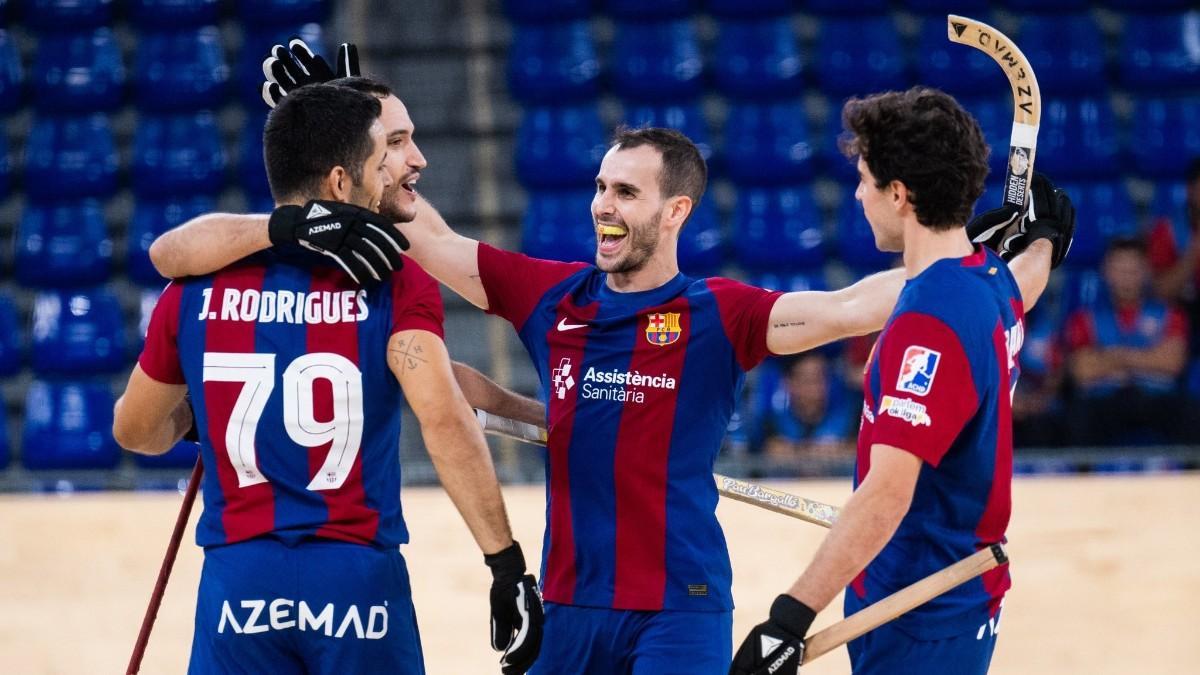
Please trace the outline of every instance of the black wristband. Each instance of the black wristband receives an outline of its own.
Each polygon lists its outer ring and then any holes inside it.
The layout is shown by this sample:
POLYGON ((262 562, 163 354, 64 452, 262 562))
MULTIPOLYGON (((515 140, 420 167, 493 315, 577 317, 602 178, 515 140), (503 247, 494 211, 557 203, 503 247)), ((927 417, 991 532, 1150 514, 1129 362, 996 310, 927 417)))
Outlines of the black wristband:
POLYGON ((491 569, 494 581, 499 582, 514 582, 524 575, 526 568, 526 563, 522 551, 518 542, 514 541, 512 545, 494 554, 485 554, 484 559, 485 564, 491 569))
POLYGON ((272 245, 277 245, 295 242, 294 228, 297 223, 301 223, 305 220, 302 215, 303 207, 295 205, 285 205, 277 208, 271 213, 268 223, 268 234, 272 245))
POLYGON ((769 615, 770 619, 781 627, 794 635, 799 639, 803 639, 816 617, 816 612, 802 602, 787 594, 781 594, 774 601, 771 607, 769 615))

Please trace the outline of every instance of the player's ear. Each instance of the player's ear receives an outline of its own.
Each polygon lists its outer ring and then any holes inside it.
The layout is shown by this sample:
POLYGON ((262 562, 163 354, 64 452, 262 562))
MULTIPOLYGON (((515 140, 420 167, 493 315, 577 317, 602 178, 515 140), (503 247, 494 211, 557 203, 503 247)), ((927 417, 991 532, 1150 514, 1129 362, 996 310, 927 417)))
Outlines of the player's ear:
POLYGON ((683 195, 677 195, 667 200, 667 202, 663 211, 665 221, 668 225, 677 230, 681 228, 694 209, 694 203, 690 197, 683 195))
POLYGON ((891 189, 891 202, 894 208, 898 211, 902 210, 909 202, 909 193, 906 185, 898 180, 894 180, 888 185, 891 189))
POLYGON ((334 167, 325 177, 323 181, 322 191, 326 197, 335 201, 344 202, 349 201, 352 184, 351 177, 343 167, 339 165, 334 167))

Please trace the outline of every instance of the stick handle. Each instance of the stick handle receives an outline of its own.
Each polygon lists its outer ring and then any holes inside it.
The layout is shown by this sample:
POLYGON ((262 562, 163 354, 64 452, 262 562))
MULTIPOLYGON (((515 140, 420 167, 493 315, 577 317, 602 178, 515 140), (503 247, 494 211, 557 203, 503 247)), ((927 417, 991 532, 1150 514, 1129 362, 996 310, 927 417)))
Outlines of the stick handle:
POLYGON ((1001 544, 993 544, 900 590, 819 632, 807 639, 803 662, 807 663, 888 622, 942 594, 1008 561, 1007 556, 1001 544))
POLYGON ((203 469, 200 459, 198 457, 189 479, 178 516, 147 608, 141 626, 127 669, 127 675, 136 675, 139 671, 148 642, 181 542, 196 496, 203 469))

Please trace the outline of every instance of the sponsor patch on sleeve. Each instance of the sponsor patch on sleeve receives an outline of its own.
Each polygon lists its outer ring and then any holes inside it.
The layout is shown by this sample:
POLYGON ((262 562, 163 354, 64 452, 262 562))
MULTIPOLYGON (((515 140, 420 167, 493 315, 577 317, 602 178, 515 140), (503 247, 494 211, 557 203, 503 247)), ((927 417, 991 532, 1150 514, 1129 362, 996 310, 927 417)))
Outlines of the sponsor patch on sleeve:
POLYGON ((880 407, 880 415, 885 414, 908 422, 914 427, 922 425, 931 426, 932 421, 927 411, 927 407, 909 398, 901 398, 885 395, 882 399, 880 407))
POLYGON ((907 348, 904 354, 896 387, 898 391, 911 393, 920 396, 925 396, 932 388, 938 365, 941 359, 941 353, 923 346, 914 345, 907 348))

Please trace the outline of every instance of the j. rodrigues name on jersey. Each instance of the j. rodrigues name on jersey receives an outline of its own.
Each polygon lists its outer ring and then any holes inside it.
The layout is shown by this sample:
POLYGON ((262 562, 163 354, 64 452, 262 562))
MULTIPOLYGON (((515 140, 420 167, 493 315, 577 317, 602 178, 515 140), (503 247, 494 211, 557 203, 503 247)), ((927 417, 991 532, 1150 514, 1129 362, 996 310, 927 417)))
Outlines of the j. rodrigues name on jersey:
POLYGON ((286 290, 268 291, 228 288, 214 302, 212 288, 202 289, 203 305, 197 318, 202 321, 213 320, 267 323, 328 324, 365 321, 369 315, 365 290, 321 291, 306 293, 286 290))

